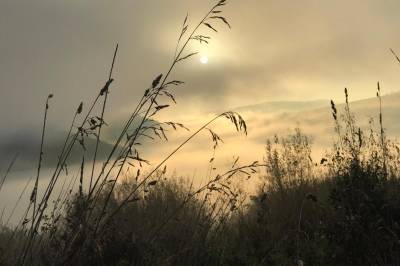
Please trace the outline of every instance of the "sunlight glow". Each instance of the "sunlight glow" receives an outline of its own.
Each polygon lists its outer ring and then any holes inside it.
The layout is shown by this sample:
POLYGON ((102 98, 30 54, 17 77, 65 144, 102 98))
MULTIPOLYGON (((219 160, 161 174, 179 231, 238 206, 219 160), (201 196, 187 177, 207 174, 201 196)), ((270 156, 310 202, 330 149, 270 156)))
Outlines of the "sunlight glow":
POLYGON ((200 62, 203 64, 207 64, 208 62, 208 57, 207 56, 203 56, 200 58, 200 62))

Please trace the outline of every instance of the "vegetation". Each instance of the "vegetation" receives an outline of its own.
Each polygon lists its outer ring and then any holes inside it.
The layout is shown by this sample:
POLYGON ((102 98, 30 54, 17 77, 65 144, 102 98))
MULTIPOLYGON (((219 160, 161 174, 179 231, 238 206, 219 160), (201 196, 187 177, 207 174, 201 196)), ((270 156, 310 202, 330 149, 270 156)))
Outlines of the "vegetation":
MULTIPOLYGON (((216 149, 222 140, 209 126, 220 119, 227 118, 238 132, 247 133, 246 123, 239 114, 232 112, 222 113, 194 132, 151 171, 143 170, 148 161, 139 154, 143 139, 168 139, 167 129, 188 130, 181 123, 157 121, 156 115, 176 102, 171 89, 184 83, 178 80, 168 80, 176 65, 196 54, 186 51, 191 42, 209 43, 211 37, 197 33, 200 29, 216 31, 216 22, 231 26, 221 12, 227 1, 219 0, 190 32, 188 16, 184 20, 173 61, 164 75, 158 75, 145 91, 136 108, 129 118, 100 169, 96 169, 96 165, 109 92, 112 83, 113 66, 117 59, 118 45, 115 50, 108 79, 84 115, 83 102, 76 110, 53 174, 42 196, 38 191, 46 132, 46 120, 52 94, 46 100, 41 143, 37 171, 28 206, 18 225, 11 227, 6 220, 0 230, 0 265, 400 265, 400 168, 400 146, 386 136, 381 110, 377 131, 372 120, 368 130, 359 129, 350 108, 347 88, 345 92, 346 106, 343 114, 338 113, 335 103, 331 102, 332 112, 336 133, 336 140, 331 150, 317 163, 311 159, 311 140, 298 129, 292 134, 267 141, 264 162, 241 164, 237 158, 226 172, 214 173, 212 157, 206 183, 198 185, 178 176, 167 175, 165 163, 188 142, 202 132, 209 132, 216 149), (82 158, 79 175, 74 178, 65 176, 69 156, 74 146, 81 146, 82 158), (258 170, 262 170, 261 183, 254 195, 249 195, 241 188, 258 170), (85 144, 90 138, 97 139, 93 154, 88 154, 85 144), (62 182, 62 190, 56 194, 55 186, 62 182), (93 113, 99 106, 100 114, 93 113)), ((380 88, 378 83, 377 99, 380 107, 380 88)), ((7 175, 0 182, 1 190, 7 175)), ((14 157, 7 172, 15 162, 14 157)))

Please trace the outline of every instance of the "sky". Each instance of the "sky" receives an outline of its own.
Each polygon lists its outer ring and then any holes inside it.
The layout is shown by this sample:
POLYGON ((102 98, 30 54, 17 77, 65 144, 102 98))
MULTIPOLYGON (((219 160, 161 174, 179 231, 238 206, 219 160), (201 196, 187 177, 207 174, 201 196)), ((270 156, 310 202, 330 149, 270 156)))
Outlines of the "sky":
MULTIPOLYGON (((198 47, 201 55, 209 56, 209 63, 203 66, 197 57, 176 70, 174 75, 186 81, 187 85, 175 92, 184 110, 191 109, 205 111, 218 107, 229 108, 269 101, 327 99, 341 97, 344 86, 349 87, 353 100, 373 96, 376 81, 381 80, 386 92, 395 91, 399 82, 398 68, 388 48, 400 49, 400 36, 398 32, 400 2, 395 0, 380 1, 370 0, 345 0, 330 1, 312 0, 254 1, 232 0, 223 12, 233 26, 231 30, 219 24, 219 33, 210 35, 214 38, 209 46, 198 47)), ((115 42, 120 44, 110 108, 122 112, 137 102, 137 98, 156 75, 165 71, 170 63, 182 20, 188 11, 192 26, 214 1, 142 0, 120 0, 116 1, 96 0, 0 0, 0 31, 3 37, 0 46, 0 78, 1 82, 0 121, 12 129, 29 124, 36 125, 42 114, 43 103, 48 93, 54 93, 55 97, 52 103, 53 120, 67 121, 80 101, 90 101, 106 79, 115 42)))
MULTIPOLYGON (((187 83, 176 89, 175 94, 178 104, 172 113, 176 119, 196 125, 203 123, 209 113, 272 101, 282 101, 343 100, 343 87, 348 87, 352 101, 375 96, 376 81, 381 81, 384 94, 397 91, 400 83, 399 66, 388 49, 400 50, 400 37, 398 33, 400 1, 394 0, 379 1, 371 0, 337 0, 333 1, 307 0, 298 1, 286 0, 275 1, 271 0, 231 0, 224 10, 224 15, 232 26, 232 30, 217 22, 218 34, 202 27, 201 32, 212 37, 210 45, 192 45, 188 51, 200 51, 197 55, 176 68, 171 78, 183 80, 187 83), (202 64, 199 58, 208 56, 208 64, 202 64)), ((0 120, 2 127, 0 134, 3 144, 17 143, 21 146, 31 145, 40 133, 44 102, 49 92, 55 95, 50 103, 49 126, 54 131, 65 130, 81 100, 87 107, 106 81, 115 44, 119 43, 119 51, 114 71, 115 81, 112 85, 106 120, 118 121, 126 117, 155 76, 166 71, 170 64, 183 19, 189 13, 189 25, 193 26, 215 1, 205 0, 120 0, 116 1, 104 0, 0 0, 0 31, 3 37, 0 43, 0 120)))

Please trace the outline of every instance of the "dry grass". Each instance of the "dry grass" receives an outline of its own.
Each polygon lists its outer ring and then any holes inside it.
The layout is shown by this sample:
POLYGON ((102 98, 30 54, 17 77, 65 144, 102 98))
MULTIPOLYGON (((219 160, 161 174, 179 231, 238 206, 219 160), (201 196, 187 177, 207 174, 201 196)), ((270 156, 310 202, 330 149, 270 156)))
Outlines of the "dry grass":
MULTIPOLYGON (((33 178, 28 180, 0 233, 0 265, 297 265, 399 265, 400 207, 400 184, 399 180, 400 146, 386 136, 382 112, 381 88, 378 83, 379 126, 376 131, 372 122, 370 129, 364 130, 357 126, 356 119, 350 110, 349 93, 345 88, 345 111, 339 115, 333 100, 331 104, 337 138, 332 150, 317 163, 311 159, 311 140, 298 129, 292 134, 267 141, 264 162, 241 163, 238 157, 225 172, 218 173, 213 165, 214 157, 210 161, 205 183, 201 185, 167 174, 166 163, 190 141, 201 133, 210 134, 214 152, 219 146, 223 139, 209 127, 221 119, 229 120, 237 132, 247 134, 247 125, 238 113, 228 111, 216 116, 193 132, 177 121, 159 122, 156 115, 177 103, 172 89, 184 82, 169 79, 175 68, 198 53, 188 49, 195 41, 205 45, 213 40, 204 32, 218 32, 217 23, 230 27, 228 20, 223 15, 223 8, 228 1, 222 0, 216 2, 199 22, 190 27, 188 15, 184 19, 171 65, 163 74, 156 75, 128 118, 112 148, 98 170, 99 154, 109 94, 112 89, 114 65, 118 63, 118 43, 114 51, 107 81, 87 109, 80 103, 74 114, 56 165, 43 194, 38 193, 41 175, 49 101, 54 95, 49 95, 46 100, 37 172, 26 211, 16 226, 11 227, 9 221, 19 203, 28 189, 33 178), (169 139, 172 130, 188 130, 188 137, 150 170, 144 167, 149 163, 142 155, 144 140, 169 139), (238 180, 245 182, 261 168, 265 169, 263 184, 255 195, 248 197, 238 180), (64 174, 68 169, 68 161, 74 147, 80 147, 82 159, 76 174, 68 179, 64 174), (88 152, 87 142, 95 138, 94 152, 88 152)), ((15 161, 15 156, 6 174, 0 181, 0 192, 15 161)))

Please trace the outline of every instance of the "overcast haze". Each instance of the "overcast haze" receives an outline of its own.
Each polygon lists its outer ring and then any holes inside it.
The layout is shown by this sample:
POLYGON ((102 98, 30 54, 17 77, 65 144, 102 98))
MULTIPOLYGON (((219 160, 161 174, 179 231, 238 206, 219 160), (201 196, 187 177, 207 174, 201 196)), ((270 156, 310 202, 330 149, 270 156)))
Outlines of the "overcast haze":
MULTIPOLYGON (((218 102, 220 107, 227 108, 273 100, 304 100, 334 98, 340 97, 344 86, 349 86, 353 100, 373 96, 376 81, 381 80, 385 92, 395 91, 399 82, 398 68, 389 52, 389 48, 400 48, 400 38, 398 33, 400 1, 379 1, 319 1, 315 0, 295 1, 244 1, 234 0, 227 6, 225 14, 232 24, 232 30, 222 29, 209 46, 200 48, 201 53, 209 56, 209 65, 203 66, 196 57, 184 68, 178 68, 175 76, 187 81, 187 85, 178 90, 179 108, 214 109, 213 105, 218 102)), ((35 1, 1 0, 0 13, 0 30, 2 37, 0 44, 0 78, 1 82, 0 115, 1 121, 9 129, 36 123, 40 119, 43 101, 49 92, 55 93, 51 118, 62 122, 69 117, 81 100, 88 101, 93 97, 106 78, 114 46, 117 41, 121 47, 115 71, 115 82, 111 96, 112 110, 124 110, 135 103, 143 88, 147 86, 154 76, 164 71, 171 59, 176 37, 185 14, 189 11, 191 23, 199 17, 213 1, 172 1, 123 0, 115 1, 93 0, 39 0, 35 1)))

